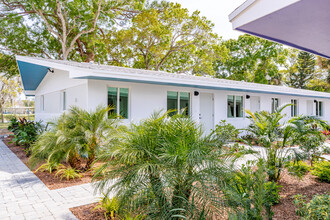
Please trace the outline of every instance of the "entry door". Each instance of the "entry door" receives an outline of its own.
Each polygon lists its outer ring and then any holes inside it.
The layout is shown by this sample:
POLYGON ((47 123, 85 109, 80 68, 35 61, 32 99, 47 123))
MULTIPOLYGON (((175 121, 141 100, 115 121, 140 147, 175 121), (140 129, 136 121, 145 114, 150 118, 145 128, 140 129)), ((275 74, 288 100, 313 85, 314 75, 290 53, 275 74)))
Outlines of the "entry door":
POLYGON ((213 94, 207 93, 200 93, 200 122, 201 122, 206 133, 209 133, 214 127, 214 101, 213 94))
POLYGON ((250 99, 250 110, 252 113, 259 112, 260 110, 260 97, 256 96, 251 96, 250 99))

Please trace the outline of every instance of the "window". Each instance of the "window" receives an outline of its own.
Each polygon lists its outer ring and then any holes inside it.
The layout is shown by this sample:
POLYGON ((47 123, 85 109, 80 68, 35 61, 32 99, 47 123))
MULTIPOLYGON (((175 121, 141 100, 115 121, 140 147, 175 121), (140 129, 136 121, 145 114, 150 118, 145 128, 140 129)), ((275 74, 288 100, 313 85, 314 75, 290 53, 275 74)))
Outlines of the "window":
POLYGON ((110 114, 117 114, 121 116, 123 118, 128 119, 128 92, 129 92, 128 88, 119 88, 109 87, 108 90, 108 105, 114 108, 115 109, 110 110, 110 114))
POLYGON ((229 95, 227 97, 227 117, 230 118, 239 118, 243 117, 243 96, 239 96, 229 95))
POLYGON ((40 98, 40 110, 43 111, 44 111, 44 95, 41 95, 40 98))
POLYGON ((292 103, 291 108, 291 117, 294 117, 298 116, 298 104, 296 99, 291 99, 291 105, 292 103))
MULTIPOLYGON (((188 92, 182 92, 168 91, 167 94, 167 110, 176 110, 180 109, 180 110, 184 109, 184 114, 188 116, 190 113, 190 93, 188 92)), ((173 115, 177 113, 176 112, 173 112, 169 115, 173 115)))
POLYGON ((62 94, 62 109, 63 111, 66 110, 66 91, 63 91, 62 94))
POLYGON ((321 117, 323 116, 323 102, 319 101, 314 101, 316 104, 316 116, 321 117))
POLYGON ((271 112, 273 113, 278 109, 279 105, 279 99, 277 98, 272 98, 272 105, 271 112))

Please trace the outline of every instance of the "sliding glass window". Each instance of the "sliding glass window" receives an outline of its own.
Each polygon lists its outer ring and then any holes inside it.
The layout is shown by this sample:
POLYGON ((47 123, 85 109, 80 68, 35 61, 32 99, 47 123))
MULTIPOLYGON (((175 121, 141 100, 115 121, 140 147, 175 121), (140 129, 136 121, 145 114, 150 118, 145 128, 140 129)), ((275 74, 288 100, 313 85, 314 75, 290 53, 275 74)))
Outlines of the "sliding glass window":
POLYGON ((316 116, 321 117, 323 116, 323 102, 321 101, 314 101, 316 104, 316 116))
POLYGON ((184 92, 168 91, 167 94, 167 110, 175 110, 174 112, 170 113, 171 116, 177 113, 177 110, 183 110, 185 115, 190 115, 190 93, 188 92, 184 92))
POLYGON ((127 119, 128 119, 128 96, 129 92, 128 88, 120 88, 108 87, 108 106, 110 106, 114 109, 111 109, 109 113, 112 114, 119 114, 122 118, 127 119))
POLYGON ((278 108, 279 106, 279 99, 277 98, 272 98, 272 105, 271 108, 272 106, 271 110, 273 114, 278 108))
POLYGON ((229 95, 227 97, 227 117, 230 118, 241 118, 243 117, 243 113, 244 103, 243 96, 239 96, 229 95))
POLYGON ((291 117, 295 117, 298 116, 298 103, 296 99, 291 99, 291 117))

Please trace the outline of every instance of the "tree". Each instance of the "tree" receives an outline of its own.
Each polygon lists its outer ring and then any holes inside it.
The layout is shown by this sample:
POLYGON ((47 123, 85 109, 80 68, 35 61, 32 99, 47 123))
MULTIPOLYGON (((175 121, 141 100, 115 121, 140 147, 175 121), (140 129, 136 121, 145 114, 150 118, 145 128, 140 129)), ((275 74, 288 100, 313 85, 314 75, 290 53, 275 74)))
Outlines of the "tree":
POLYGON ((4 75, 8 78, 10 78, 11 77, 19 74, 18 71, 16 60, 14 56, 7 55, 3 54, 0 53, 0 73, 6 74, 4 75))
POLYGON ((153 70, 162 70, 179 73, 186 72, 204 74, 213 74, 212 62, 216 59, 222 59, 226 53, 225 47, 220 44, 220 39, 213 31, 214 25, 197 11, 194 12, 190 15, 187 9, 181 7, 181 5, 176 3, 170 3, 162 1, 161 3, 155 3, 148 6, 147 9, 134 17, 129 27, 114 30, 105 35, 103 40, 106 42, 106 48, 109 59, 109 63, 117 65, 153 70))
POLYGON ((14 99, 15 98, 20 94, 21 90, 19 79, 16 77, 7 78, 4 74, 0 74, 0 111, 2 124, 3 122, 4 124, 3 108, 5 104, 9 101, 14 99))
POLYGON ((307 52, 301 51, 300 51, 297 58, 295 71, 290 71, 287 79, 290 86, 297 88, 303 89, 307 88, 307 85, 309 81, 313 78, 315 71, 315 66, 316 64, 314 55, 307 52))
POLYGON ((65 59, 72 59, 77 51, 83 61, 87 61, 94 59, 93 50, 89 50, 93 45, 94 37, 97 31, 103 28, 106 29, 112 26, 115 19, 124 19, 132 14, 139 12, 135 10, 143 5, 143 0, 126 0, 122 1, 104 0, 54 0, 56 1, 48 0, 43 1, 35 0, 21 0, 17 1, 9 0, 1 0, 0 5, 1 10, 0 15, 1 19, 0 24, 1 29, 0 33, 2 38, 0 39, 1 50, 5 50, 15 54, 33 55, 50 58, 65 59))
POLYGON ((282 77, 278 68, 285 63, 287 51, 279 44, 263 39, 246 34, 239 36, 238 40, 231 39, 224 42, 224 45, 229 49, 229 57, 224 61, 219 60, 214 63, 214 68, 216 72, 216 76, 219 78, 224 78, 248 82, 263 83, 267 85, 268 81, 265 76, 268 75, 272 78, 271 83, 274 84, 280 84, 282 80, 282 77))

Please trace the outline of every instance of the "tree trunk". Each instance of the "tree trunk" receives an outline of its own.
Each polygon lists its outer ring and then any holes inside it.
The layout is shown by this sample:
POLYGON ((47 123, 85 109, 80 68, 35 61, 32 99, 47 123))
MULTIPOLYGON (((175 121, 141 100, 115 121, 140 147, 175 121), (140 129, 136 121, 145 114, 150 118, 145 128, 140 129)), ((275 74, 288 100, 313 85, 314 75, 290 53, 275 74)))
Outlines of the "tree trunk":
POLYGON ((4 119, 3 110, 3 106, 0 102, 0 108, 1 118, 1 122, 4 123, 4 119))
POLYGON ((78 155, 75 151, 75 153, 70 153, 69 155, 68 162, 71 167, 78 170, 81 170, 81 160, 80 160, 78 155))
POLYGON ((94 154, 90 156, 89 156, 87 160, 86 164, 84 168, 85 171, 89 170, 91 167, 91 166, 95 160, 95 154, 94 154))

